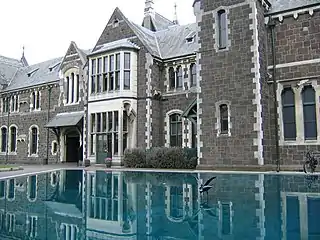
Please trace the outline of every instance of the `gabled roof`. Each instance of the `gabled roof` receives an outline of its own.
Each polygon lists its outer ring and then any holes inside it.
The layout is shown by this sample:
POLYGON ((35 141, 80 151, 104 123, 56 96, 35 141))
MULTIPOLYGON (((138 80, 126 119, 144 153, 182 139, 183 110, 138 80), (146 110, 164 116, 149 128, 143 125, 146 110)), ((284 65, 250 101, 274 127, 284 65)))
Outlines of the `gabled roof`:
POLYGON ((271 7, 268 13, 274 13, 278 12, 287 11, 291 9, 300 8, 311 5, 318 4, 320 5, 320 0, 269 0, 270 4, 271 2, 271 7))
POLYGON ((0 84, 8 84, 17 72, 19 68, 23 67, 23 65, 19 60, 2 56, 0 56, 0 84))
POLYGON ((61 66, 62 67, 65 60, 67 56, 71 54, 72 53, 76 53, 80 57, 82 64, 85 64, 87 60, 87 55, 84 50, 79 49, 74 41, 71 41, 71 42, 65 55, 62 60, 60 65, 59 70, 61 70, 61 66))
POLYGON ((20 89, 48 83, 57 81, 59 78, 59 67, 63 57, 60 57, 36 64, 26 67, 20 68, 17 72, 15 76, 9 84, 8 87, 3 90, 8 91, 16 90, 20 89))
POLYGON ((155 34, 159 46, 160 54, 163 59, 168 59, 180 56, 184 56, 194 54, 198 49, 198 44, 195 38, 195 34, 197 30, 197 23, 185 25, 176 25, 172 26, 165 30, 157 32, 155 34), (194 36, 194 41, 188 42, 186 38, 190 36, 194 36))
MULTIPOLYGON (((143 21, 142 26, 146 27, 147 28, 148 23, 152 25, 152 28, 154 28, 154 31, 158 31, 166 29, 170 26, 172 26, 176 24, 172 21, 166 18, 160 14, 156 12, 155 11, 154 15, 149 15, 145 16, 143 21)), ((153 29, 148 29, 151 30, 153 29)))

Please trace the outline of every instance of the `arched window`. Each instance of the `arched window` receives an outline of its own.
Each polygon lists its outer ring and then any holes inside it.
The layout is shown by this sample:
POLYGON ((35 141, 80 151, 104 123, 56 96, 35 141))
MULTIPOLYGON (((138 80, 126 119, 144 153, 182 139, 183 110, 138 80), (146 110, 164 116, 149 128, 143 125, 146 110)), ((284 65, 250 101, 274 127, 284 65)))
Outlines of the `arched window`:
POLYGON ((219 49, 225 49, 227 46, 227 15, 225 10, 221 10, 219 11, 218 12, 218 21, 217 25, 218 31, 218 45, 219 49))
POLYGON ((7 150, 7 126, 6 128, 5 126, 1 128, 1 152, 6 152, 7 150))
POLYGON ((228 105, 226 104, 221 104, 219 108, 220 114, 220 133, 223 134, 227 134, 229 130, 229 120, 228 105))
POLYGON ((30 148, 30 155, 34 155, 38 153, 38 128, 36 126, 32 126, 30 129, 30 138, 29 136, 30 140, 30 144, 29 142, 30 148))
POLYGON ((283 125, 283 129, 284 139, 287 140, 296 140, 296 126, 295 105, 295 98, 293 90, 290 88, 284 88, 281 95, 282 103, 282 111, 283 125))
POLYGON ((11 126, 10 129, 10 152, 16 152, 17 142, 17 130, 16 126, 11 126))
POLYGON ((173 114, 169 117, 170 121, 170 146, 173 147, 182 147, 182 119, 180 114, 174 113, 176 114, 173 114))
POLYGON ((169 70, 169 81, 170 89, 175 89, 175 72, 173 67, 170 67, 169 70))
POLYGON ((316 108, 315 95, 315 91, 312 86, 306 86, 302 91, 303 114, 304 120, 304 136, 306 140, 312 140, 317 138, 317 125, 316 108))
POLYGON ((196 64, 192 63, 190 66, 190 87, 196 86, 197 75, 196 72, 196 64))
POLYGON ((176 76, 177 74, 176 81, 176 88, 182 88, 183 86, 183 70, 181 66, 178 66, 177 69, 176 76))

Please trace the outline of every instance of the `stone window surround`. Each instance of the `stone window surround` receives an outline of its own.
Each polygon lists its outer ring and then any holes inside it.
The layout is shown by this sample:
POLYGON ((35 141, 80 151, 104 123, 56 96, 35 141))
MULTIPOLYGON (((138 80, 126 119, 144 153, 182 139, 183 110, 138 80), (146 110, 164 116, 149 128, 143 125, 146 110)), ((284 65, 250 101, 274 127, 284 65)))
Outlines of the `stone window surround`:
POLYGON ((28 149, 28 157, 40 157, 38 156, 39 150, 39 127, 36 125, 31 125, 29 129, 29 134, 28 149), (37 149, 36 154, 31 154, 31 149, 32 133, 32 128, 36 128, 37 130, 37 149))
POLYGON ((31 90, 30 97, 30 111, 41 111, 41 91, 39 90, 33 90, 32 92, 31 90), (40 98, 38 99, 39 101, 39 108, 35 109, 34 110, 33 101, 33 93, 35 93, 36 98, 40 98))
POLYGON ((232 124, 231 119, 231 101, 226 100, 222 100, 215 103, 215 109, 216 107, 215 115, 216 119, 215 130, 217 130, 217 137, 222 136, 226 136, 230 137, 231 135, 232 124), (226 104, 228 108, 228 133, 221 133, 220 113, 220 106, 226 104))
POLYGON ((19 111, 19 95, 13 95, 9 97, 3 97, 1 100, 1 112, 5 114, 9 112, 12 113, 20 112, 19 111), (9 101, 9 105, 7 111, 4 111, 4 99, 8 99, 9 101), (16 103, 16 108, 14 108, 14 103, 16 103), (13 111, 12 109, 13 107, 13 111))
POLYGON ((6 154, 6 153, 8 146, 8 129, 6 125, 2 125, 0 128, 0 135, 1 133, 0 140, 0 155, 6 154), (2 129, 5 128, 6 130, 6 151, 3 152, 2 149, 2 139, 3 141, 2 134, 2 129))
POLYGON ((63 73, 63 75, 64 85, 64 94, 65 92, 63 102, 66 106, 73 105, 79 104, 81 98, 80 97, 80 76, 79 67, 74 66, 63 73), (71 77, 72 73, 74 74, 74 78, 72 86, 72 89, 70 83, 72 78, 71 77), (71 101, 72 91, 73 93, 73 102, 71 102, 71 101), (67 91, 66 86, 70 87, 69 88, 69 91, 67 91), (69 86, 68 84, 67 86, 67 82, 69 78, 69 86), (68 100, 66 95, 68 92, 68 100), (78 101, 75 100, 78 98, 78 101))
MULTIPOLYGON (((183 111, 178 109, 174 109, 169 111, 166 113, 165 121, 165 125, 164 123, 165 128, 164 131, 166 132, 165 137, 165 147, 170 147, 170 116, 173 114, 178 114, 182 115, 183 111)), ((185 133, 186 129, 186 121, 188 121, 188 125, 187 128, 189 128, 190 122, 190 120, 185 120, 183 117, 182 120, 182 147, 186 147, 191 145, 191 143, 189 143, 193 140, 190 137, 191 135, 187 133, 185 133), (189 141, 188 142, 186 145, 185 140, 189 141)))
MULTIPOLYGON (((133 55, 135 52, 131 50, 118 50, 116 51, 112 51, 98 55, 99 56, 91 57, 89 60, 89 87, 88 91, 89 95, 93 95, 105 93, 128 91, 132 90, 133 85, 132 81, 133 73, 132 75, 133 67, 133 59, 134 61, 133 55), (115 70, 116 62, 116 54, 120 54, 120 75, 119 79, 120 89, 116 90, 108 90, 109 86, 109 77, 108 80, 107 91, 103 91, 102 85, 101 87, 102 91, 100 92, 94 91, 96 92, 92 93, 92 60, 96 59, 96 64, 95 62, 96 67, 95 74, 93 75, 97 76, 97 59, 101 58, 101 72, 100 70, 101 84, 104 80, 104 77, 103 79, 104 74, 109 73, 110 64, 109 60, 111 55, 115 56, 114 57, 114 68, 115 70), (124 74, 125 70, 128 71, 130 70, 130 85, 129 89, 124 89, 124 74), (130 53, 130 69, 124 69, 124 57, 125 53, 130 53), (105 71, 104 66, 104 61, 105 57, 108 57, 108 69, 109 70, 105 71)), ((115 75, 114 78, 115 80, 115 75)), ((96 89, 96 84, 95 87, 96 89)))
POLYGON ((168 65, 166 71, 166 77, 164 85, 165 83, 166 90, 168 93, 185 91, 185 90, 190 89, 196 89, 197 85, 197 74, 195 81, 196 81, 195 85, 191 87, 191 66, 192 64, 196 64, 196 73, 198 68, 196 62, 192 61, 193 62, 185 63, 173 62, 173 64, 172 65, 168 65), (170 79, 169 70, 172 66, 173 67, 175 75, 175 79, 176 77, 176 73, 177 69, 180 65, 182 68, 183 73, 182 80, 182 88, 177 88, 171 89, 170 86, 170 79), (185 76, 185 69, 188 69, 188 76, 186 79, 185 76), (187 83, 187 87, 189 87, 186 89, 185 83, 187 83))
POLYGON ((27 185, 26 183, 27 189, 27 198, 29 201, 30 202, 35 202, 37 200, 38 190, 38 176, 36 175, 31 175, 33 176, 28 176, 27 179, 27 185), (31 180, 30 182, 31 177, 32 177, 35 176, 36 178, 36 188, 35 195, 34 199, 32 199, 30 198, 31 184, 31 180))
POLYGON ((234 8, 236 6, 221 6, 213 11, 213 18, 215 19, 215 23, 213 25, 214 32, 213 37, 215 39, 214 48, 217 51, 215 52, 220 52, 227 51, 230 49, 231 45, 231 41, 230 37, 229 37, 231 33, 230 26, 230 21, 229 16, 228 18, 230 12, 230 8, 234 8), (226 40, 227 38, 227 43, 225 48, 220 49, 219 45, 219 41, 218 24, 219 20, 218 19, 218 13, 222 10, 224 10, 226 14, 227 22, 227 33, 226 40))
POLYGON ((51 155, 57 156, 55 155, 57 155, 59 150, 57 149, 59 148, 58 141, 57 140, 53 140, 51 143, 51 155), (56 148, 56 152, 54 152, 54 147, 55 143, 57 147, 56 148))
POLYGON ((8 143, 10 144, 6 147, 9 147, 9 154, 14 155, 18 154, 17 153, 17 144, 18 130, 18 126, 15 124, 11 124, 9 128, 8 141, 9 139, 8 143), (11 151, 11 141, 12 141, 11 137, 12 137, 11 135, 12 127, 15 127, 16 129, 16 140, 15 147, 14 151, 11 151))
POLYGON ((10 112, 12 113, 19 112, 20 107, 19 100, 19 95, 12 95, 10 98, 10 112), (16 106, 14 104, 15 102, 16 106))
POLYGON ((281 94, 285 84, 281 83, 278 83, 277 90, 278 107, 278 111, 279 137, 279 146, 294 145, 320 145, 320 124, 318 123, 320 118, 320 112, 318 111, 320 108, 319 98, 320 96, 320 85, 317 84, 317 80, 312 80, 310 82, 315 91, 316 99, 316 108, 317 128, 317 140, 304 140, 304 129, 303 110, 302 99, 301 94, 303 89, 307 84, 302 84, 298 87, 297 84, 291 84, 291 87, 294 92, 295 97, 296 131, 297 136, 296 137, 296 141, 290 141, 284 140, 283 127, 282 102, 281 104, 281 94))

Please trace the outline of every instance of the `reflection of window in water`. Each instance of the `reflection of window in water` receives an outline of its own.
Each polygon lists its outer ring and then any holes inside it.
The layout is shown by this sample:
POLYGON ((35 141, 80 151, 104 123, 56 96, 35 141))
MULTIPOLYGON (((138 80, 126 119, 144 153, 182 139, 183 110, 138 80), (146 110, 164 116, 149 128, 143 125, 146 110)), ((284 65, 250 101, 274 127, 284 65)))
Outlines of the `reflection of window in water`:
POLYGON ((69 240, 77 240, 78 238, 78 233, 79 231, 77 226, 73 224, 69 224, 63 223, 61 225, 61 231, 62 239, 69 240))
POLYGON ((219 236, 222 237, 226 235, 231 235, 232 233, 232 216, 233 218, 232 209, 232 202, 220 202, 219 200, 218 204, 219 218, 219 236))
POLYGON ((26 230, 28 237, 33 238, 35 238, 37 235, 37 216, 27 216, 26 225, 27 230, 26 230))
POLYGON ((284 230, 282 233, 284 240, 297 239, 320 239, 320 231, 318 221, 320 214, 320 193, 282 193, 282 225, 283 223, 282 229, 284 230))
POLYGON ((183 187, 181 186, 171 186, 170 189, 170 216, 174 218, 182 218, 183 216, 183 208, 184 204, 183 199, 183 187))
POLYGON ((6 216, 6 230, 9 232, 14 232, 15 230, 15 215, 11 213, 7 213, 6 216))
POLYGON ((0 198, 4 198, 5 196, 5 181, 0 181, 0 198))
POLYGON ((8 191, 7 196, 9 200, 13 200, 15 197, 15 179, 10 179, 8 182, 8 191))
POLYGON ((37 176, 35 175, 31 176, 29 176, 28 179, 28 198, 30 201, 34 201, 36 199, 37 187, 37 176))
MULTIPOLYGON (((91 175, 90 180, 91 184, 90 195, 90 205, 89 214, 90 218, 113 221, 118 221, 119 215, 118 211, 119 199, 119 184, 120 184, 118 175, 114 175, 110 173, 97 173, 97 176, 91 175)), ((126 191, 126 186, 123 182, 123 191, 126 191)), ((125 192, 124 197, 127 196, 125 192)), ((125 204, 124 202, 119 204, 125 204)), ((126 208, 123 209, 126 211, 126 208)))

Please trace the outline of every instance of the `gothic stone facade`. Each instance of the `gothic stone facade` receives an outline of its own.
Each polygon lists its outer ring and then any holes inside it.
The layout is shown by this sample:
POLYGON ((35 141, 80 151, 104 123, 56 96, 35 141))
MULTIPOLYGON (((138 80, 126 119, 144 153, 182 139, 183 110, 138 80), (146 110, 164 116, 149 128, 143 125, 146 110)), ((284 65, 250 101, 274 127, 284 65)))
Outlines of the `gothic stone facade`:
POLYGON ((125 149, 134 147, 149 148, 159 146, 176 146, 198 148, 198 166, 221 165, 260 165, 280 163, 290 165, 301 164, 308 150, 318 150, 320 139, 318 82, 319 76, 319 6, 317 2, 300 0, 289 6, 286 1, 260 0, 240 0, 220 1, 196 0, 193 5, 196 21, 187 25, 180 25, 175 21, 170 21, 154 11, 152 1, 146 1, 145 14, 142 26, 129 21, 120 10, 116 8, 93 49, 89 51, 80 50, 73 41, 64 57, 28 67, 24 57, 20 61, 2 57, 1 80, 2 107, 1 124, 1 160, 9 162, 40 163, 48 156, 50 162, 89 159, 94 163, 103 163, 106 156, 111 152, 114 164, 121 164, 125 149), (5 109, 6 97, 10 97, 10 109, 5 109), (35 96, 41 96, 41 100, 35 101, 35 96), (278 137, 279 147, 278 153, 276 141, 278 137), (50 129, 48 138, 46 126, 50 129), (52 151, 47 152, 48 145, 52 151), (69 149, 77 149, 76 153, 69 149), (48 118, 49 98, 50 109, 48 118))

